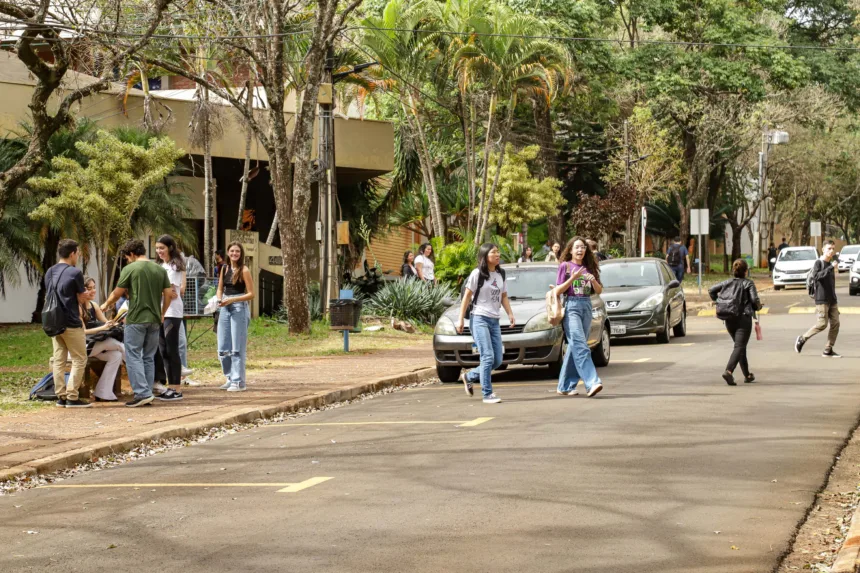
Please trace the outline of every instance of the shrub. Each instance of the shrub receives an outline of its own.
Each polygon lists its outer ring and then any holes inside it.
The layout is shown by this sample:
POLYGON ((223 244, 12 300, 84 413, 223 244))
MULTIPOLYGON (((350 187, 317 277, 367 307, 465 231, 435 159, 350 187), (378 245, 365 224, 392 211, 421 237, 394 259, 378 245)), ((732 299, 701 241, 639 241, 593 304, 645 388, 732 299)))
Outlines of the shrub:
POLYGON ((417 280, 402 280, 388 282, 363 304, 367 314, 383 317, 391 317, 412 322, 421 322, 433 325, 445 310, 448 303, 447 299, 455 298, 454 292, 446 286, 437 286, 417 280))
MULTIPOLYGON (((308 290, 308 301, 311 320, 316 321, 322 320, 323 317, 320 309, 321 299, 321 292, 319 283, 315 282, 310 282, 308 290)), ((288 324, 289 322, 286 307, 280 305, 275 312, 272 318, 280 323, 288 324)))
POLYGON ((477 248, 472 241, 465 240, 461 242, 450 243, 437 252, 435 264, 435 275, 439 282, 457 290, 463 281, 477 265, 477 248))

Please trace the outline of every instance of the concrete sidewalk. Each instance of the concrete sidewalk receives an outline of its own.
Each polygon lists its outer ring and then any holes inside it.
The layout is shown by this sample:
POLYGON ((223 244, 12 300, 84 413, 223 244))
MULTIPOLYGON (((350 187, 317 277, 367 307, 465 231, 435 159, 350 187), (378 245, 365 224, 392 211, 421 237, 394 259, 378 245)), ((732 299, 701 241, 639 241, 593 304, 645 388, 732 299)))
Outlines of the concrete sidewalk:
POLYGON ((216 385, 181 388, 185 397, 182 401, 170 403, 155 401, 152 407, 126 408, 123 400, 116 403, 96 403, 93 408, 83 409, 52 408, 30 413, 0 417, 0 481, 22 475, 55 471, 111 453, 129 450, 144 442, 171 437, 187 437, 218 425, 247 422, 281 413, 322 406, 395 385, 415 382, 436 374, 430 341, 421 345, 358 355, 290 359, 294 364, 289 367, 248 373, 248 392, 230 393, 217 389, 216 385))

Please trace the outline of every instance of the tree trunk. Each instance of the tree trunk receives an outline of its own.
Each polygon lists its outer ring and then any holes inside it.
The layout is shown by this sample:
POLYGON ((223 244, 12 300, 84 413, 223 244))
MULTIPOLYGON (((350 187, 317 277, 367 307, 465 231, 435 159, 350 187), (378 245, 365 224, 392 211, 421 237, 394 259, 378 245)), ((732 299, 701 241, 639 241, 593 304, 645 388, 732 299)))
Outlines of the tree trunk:
POLYGON ((496 95, 492 92, 490 99, 488 118, 488 122, 485 135, 483 165, 483 171, 481 187, 481 192, 476 223, 475 244, 480 245, 482 241, 482 234, 481 225, 484 218, 484 213, 486 206, 488 176, 492 122, 495 114, 496 104, 496 95))
POLYGON ((486 207, 483 211, 483 218, 479 225, 477 238, 485 234, 489 224, 489 219, 496 190, 500 181, 501 172, 503 168, 506 151, 506 147, 511 129, 514 116, 514 110, 516 102, 515 98, 511 97, 509 104, 508 116, 505 124, 503 130, 499 153, 499 157, 493 183, 487 201, 486 207))
POLYGON ((429 204, 433 221, 433 225, 436 235, 441 238, 443 245, 446 241, 446 223, 440 202, 435 179, 435 175, 433 163, 429 148, 421 121, 415 102, 415 98, 410 95, 409 106, 409 111, 412 113, 414 130, 418 137, 418 149, 419 159, 423 158, 422 163, 426 172, 425 184, 428 184, 427 191, 429 204))
MULTIPOLYGON (((554 134, 550 108, 545 99, 536 96, 533 100, 533 115, 537 133, 538 143, 540 147, 539 156, 540 174, 542 178, 558 178, 557 154, 555 150, 554 134)), ((565 233, 564 217, 565 205, 561 205, 557 214, 549 216, 547 220, 548 226, 548 237, 550 242, 564 245, 565 233)))
MULTIPOLYGON (((203 120, 203 124, 204 170, 204 263, 208 277, 212 275, 211 265, 214 260, 214 231, 213 227, 214 209, 214 197, 213 190, 214 182, 212 174, 212 163, 210 121, 207 111, 203 120)), ((207 103, 206 107, 208 111, 209 92, 207 88, 203 88, 204 98, 207 103)))
MULTIPOLYGON (((243 169, 242 185, 240 194, 236 227, 237 230, 242 228, 243 216, 246 200, 249 182, 251 155, 253 136, 253 131, 249 125, 246 132, 245 159, 243 169)), ((247 103, 248 113, 253 113, 253 87, 250 81, 246 82, 247 90, 247 103)))
MULTIPOLYGON (((742 233, 745 227, 738 225, 732 225, 732 245, 731 262, 741 258, 742 254, 742 233)), ((723 271, 728 272, 728 267, 723 271)))

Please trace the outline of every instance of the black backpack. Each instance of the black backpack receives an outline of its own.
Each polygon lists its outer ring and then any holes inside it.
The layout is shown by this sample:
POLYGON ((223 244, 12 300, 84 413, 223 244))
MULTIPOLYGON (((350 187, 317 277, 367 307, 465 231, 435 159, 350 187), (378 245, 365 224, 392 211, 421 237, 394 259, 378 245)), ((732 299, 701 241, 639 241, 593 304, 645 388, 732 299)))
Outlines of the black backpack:
POLYGON ((716 303, 716 317, 722 320, 739 317, 743 314, 744 304, 745 283, 743 279, 735 279, 726 283, 720 291, 716 303))
MULTIPOLYGON (((470 318, 472 311, 481 289, 485 282, 485 278, 479 270, 479 275, 478 282, 476 290, 473 294, 472 299, 467 309, 465 318, 470 318)), ((500 266, 495 269, 501 276, 504 282, 506 279, 506 274, 504 269, 500 266)))
POLYGON ((820 264, 821 260, 819 259, 815 261, 812 270, 808 273, 806 281, 807 291, 810 298, 815 298, 816 282, 814 278, 815 274, 820 271, 820 264))
POLYGON ((50 337, 55 337, 65 332, 67 327, 66 316, 66 311, 57 294, 57 286, 63 275, 70 267, 68 266, 61 271, 51 287, 46 288, 45 300, 41 316, 43 328, 44 332, 50 337))
POLYGON ((675 267, 681 265, 681 257, 680 253, 681 249, 681 245, 674 244, 669 247, 667 252, 666 261, 669 265, 675 267))

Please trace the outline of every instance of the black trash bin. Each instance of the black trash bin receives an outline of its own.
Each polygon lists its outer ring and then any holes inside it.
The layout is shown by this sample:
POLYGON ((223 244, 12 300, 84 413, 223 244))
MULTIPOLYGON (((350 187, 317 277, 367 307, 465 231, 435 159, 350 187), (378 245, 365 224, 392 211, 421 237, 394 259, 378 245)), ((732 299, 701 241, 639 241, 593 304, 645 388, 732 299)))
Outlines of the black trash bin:
POLYGON ((361 301, 353 299, 330 299, 329 305, 330 327, 333 330, 356 330, 359 326, 362 305, 361 301))

